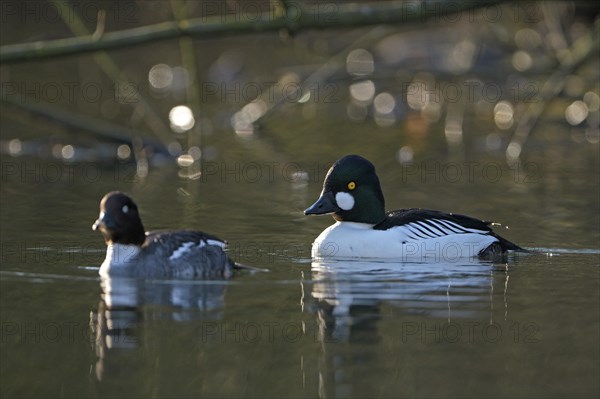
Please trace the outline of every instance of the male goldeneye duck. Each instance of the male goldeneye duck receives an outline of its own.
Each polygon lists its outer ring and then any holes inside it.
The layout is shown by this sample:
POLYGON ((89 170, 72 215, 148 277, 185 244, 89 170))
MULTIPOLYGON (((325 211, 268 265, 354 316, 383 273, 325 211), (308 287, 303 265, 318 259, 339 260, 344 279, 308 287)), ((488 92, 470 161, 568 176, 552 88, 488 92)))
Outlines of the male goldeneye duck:
POLYGON ((312 248, 312 256, 316 258, 386 258, 409 259, 422 258, 448 260, 470 257, 492 258, 507 251, 522 250, 519 246, 495 234, 490 227, 491 223, 467 216, 432 210, 411 208, 385 212, 383 194, 373 164, 363 157, 356 155, 348 155, 338 160, 329 170, 325 178, 323 188, 319 198, 314 204, 304 211, 305 215, 332 214, 336 223, 323 231, 314 242, 312 248))
POLYGON ((100 230, 104 237, 107 247, 106 257, 100 268, 100 276, 122 276, 126 277, 224 279, 231 277, 235 264, 228 257, 224 251, 226 243, 218 238, 198 231, 162 231, 146 233, 138 212, 138 208, 131 198, 120 192, 115 191, 105 195, 100 202, 100 216, 92 226, 93 230, 100 230))

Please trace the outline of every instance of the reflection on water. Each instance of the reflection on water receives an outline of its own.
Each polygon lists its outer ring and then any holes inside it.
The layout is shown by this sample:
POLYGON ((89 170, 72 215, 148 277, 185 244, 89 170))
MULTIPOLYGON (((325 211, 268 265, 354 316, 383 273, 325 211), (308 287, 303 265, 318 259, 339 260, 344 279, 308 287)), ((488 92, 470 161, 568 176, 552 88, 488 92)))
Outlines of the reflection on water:
POLYGON ((320 397, 361 397, 364 388, 360 364, 376 365, 382 363, 382 355, 396 359, 395 366, 406 356, 410 358, 416 344, 472 344, 480 335, 490 342, 498 340, 502 325, 508 318, 510 269, 517 266, 518 259, 511 257, 508 263, 496 264, 475 259, 464 259, 459 262, 437 262, 341 261, 313 262, 310 295, 315 302, 312 310, 316 313, 321 349, 318 362, 320 397), (494 307, 504 311, 499 320, 495 320, 494 307), (369 349, 374 346, 383 347, 383 353, 369 349), (352 344, 355 350, 349 351, 342 343, 352 344), (502 294, 499 300, 495 291, 502 294))
POLYGON ((167 305, 176 307, 194 314, 195 311, 200 310, 207 312, 216 312, 224 306, 224 299, 226 288, 226 282, 197 280, 186 281, 170 280, 150 280, 123 278, 103 278, 101 284, 103 295, 103 299, 109 308, 137 307, 149 305, 167 305))
POLYGON ((358 307, 364 315, 366 307, 375 310, 384 302, 401 309, 405 314, 417 314, 437 318, 446 318, 449 322, 456 318, 479 317, 489 313, 490 307, 494 306, 492 294, 495 286, 502 286, 505 294, 508 288, 509 270, 515 260, 505 264, 495 264, 474 259, 466 259, 459 262, 410 263, 350 261, 342 262, 313 262, 312 267, 313 280, 312 295, 317 301, 320 312, 328 316, 323 318, 334 322, 333 330, 327 335, 348 339, 350 331, 357 322, 353 312, 358 307))
POLYGON ((137 349, 141 345, 157 345, 153 342, 145 342, 140 332, 141 326, 154 320, 181 322, 190 322, 200 320, 217 320, 221 318, 226 288, 225 282, 205 281, 176 281, 145 280, 125 278, 103 278, 101 282, 102 294, 97 311, 91 310, 90 315, 91 337, 95 337, 92 346, 97 358, 94 367, 96 378, 100 381, 108 377, 120 379, 132 372, 119 366, 123 361, 123 357, 129 356, 128 351, 137 349))

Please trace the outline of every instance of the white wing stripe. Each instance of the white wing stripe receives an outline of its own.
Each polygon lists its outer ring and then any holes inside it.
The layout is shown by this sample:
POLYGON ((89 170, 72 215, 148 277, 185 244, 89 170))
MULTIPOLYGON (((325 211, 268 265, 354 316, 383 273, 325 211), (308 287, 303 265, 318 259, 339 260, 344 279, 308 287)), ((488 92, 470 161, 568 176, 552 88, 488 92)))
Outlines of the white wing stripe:
POLYGON ((468 231, 463 227, 460 224, 452 222, 449 220, 444 220, 438 219, 438 221, 441 225, 445 227, 451 231, 457 234, 461 234, 468 233, 468 231))
POLYGON ((405 225, 405 226, 408 231, 409 231, 412 236, 423 239, 428 237, 425 237, 416 230, 412 224, 409 224, 405 225))
POLYGON ((487 231, 464 227, 453 221, 441 219, 429 219, 425 220, 415 221, 401 226, 405 233, 408 239, 414 240, 434 238, 439 238, 444 236, 465 234, 470 233, 488 235, 487 231))
POLYGON ((193 242, 185 242, 175 250, 169 258, 169 260, 175 260, 180 257, 190 249, 194 244, 193 242))
POLYGON ((469 228, 461 226, 453 222, 451 222, 458 226, 462 229, 466 231, 467 232, 478 233, 482 234, 486 234, 487 232, 483 230, 469 228))
POLYGON ((210 239, 207 239, 206 241, 208 245, 212 245, 221 247, 223 249, 227 248, 226 247, 226 243, 222 241, 210 239))
POLYGON ((448 234, 441 232, 440 233, 439 229, 434 228, 432 224, 427 220, 423 220, 425 221, 420 221, 416 223, 428 232, 435 237, 440 237, 448 234))
POLYGON ((419 222, 428 226, 429 229, 435 234, 439 237, 446 235, 448 235, 448 232, 442 229, 439 225, 435 223, 435 220, 425 220, 427 221, 419 222))
POLYGON ((460 228, 460 226, 459 225, 457 229, 455 224, 448 221, 442 220, 437 219, 436 222, 440 224, 445 230, 445 231, 450 230, 448 231, 452 232, 447 234, 461 234, 465 232, 465 231, 460 228))
POLYGON ((459 224, 452 221, 446 220, 439 220, 439 222, 445 224, 445 225, 449 225, 454 228, 460 230, 464 233, 470 233, 487 234, 487 231, 483 230, 469 228, 459 225, 459 224))
POLYGON ((438 219, 437 218, 434 222, 439 223, 435 226, 439 226, 442 230, 446 232, 446 234, 460 234, 469 233, 468 229, 467 229, 460 225, 454 222, 446 220, 438 219))
POLYGON ((428 228, 422 226, 419 222, 414 222, 416 223, 413 223, 414 228, 430 238, 434 238, 438 237, 435 233, 431 232, 428 228))

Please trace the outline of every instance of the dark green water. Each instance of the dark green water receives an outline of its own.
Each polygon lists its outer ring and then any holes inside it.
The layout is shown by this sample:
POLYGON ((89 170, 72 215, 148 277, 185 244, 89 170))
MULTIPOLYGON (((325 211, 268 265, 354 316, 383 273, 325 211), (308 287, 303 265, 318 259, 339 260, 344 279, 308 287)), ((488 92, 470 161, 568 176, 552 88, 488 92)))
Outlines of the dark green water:
MULTIPOLYGON (((216 37, 188 36, 95 52, 0 65, 0 398, 72 397, 335 398, 598 398, 600 394, 600 194, 597 11, 592 2, 513 2, 461 14, 437 15, 440 10, 462 7, 462 2, 407 2, 407 16, 422 5, 429 18, 374 26, 243 33, 216 37), (330 163, 348 153, 359 153, 376 164, 388 209, 421 207, 465 214, 502 223, 497 232, 533 252, 497 264, 469 260, 441 263, 311 263, 310 244, 333 220, 329 217, 305 217, 302 211, 315 201, 330 163), (174 281, 99 281, 98 270, 106 250, 100 234, 91 231, 102 195, 111 190, 125 191, 137 201, 146 229, 200 229, 228 240, 234 260, 270 271, 263 273, 238 273, 230 282, 174 281), (150 160, 149 174, 137 173, 134 162, 115 162, 118 145, 133 144, 132 160, 150 160), (158 163, 151 147, 188 160, 202 156, 191 168, 158 163), (507 167, 507 149, 518 160, 518 166, 507 167), (170 117, 186 105, 189 118, 170 117), (138 137, 156 145, 142 149, 138 137)), ((110 33, 184 18, 229 15, 220 22, 254 22, 256 4, 272 15, 283 3, 321 9, 320 17, 336 20, 344 2, 85 1, 81 2, 3 2, 0 45, 83 36, 85 32, 110 33)), ((356 4, 367 15, 369 5, 405 7, 389 1, 356 4)))
MULTIPOLYGON (((360 263, 310 264, 310 243, 331 221, 329 217, 304 217, 301 211, 317 197, 327 163, 305 158, 288 159, 267 167, 273 159, 258 156, 211 165, 213 173, 195 181, 180 178, 176 167, 153 168, 145 179, 136 179, 129 164, 95 167, 98 178, 83 177, 86 164, 70 165, 25 158, 3 157, 1 226, 2 240, 1 303, 2 397, 405 397, 593 397, 598 394, 599 348, 598 283, 599 279, 597 170, 584 167, 597 160, 594 152, 557 164, 539 162, 526 179, 505 168, 501 179, 447 179, 441 172, 451 161, 403 168, 383 151, 375 160, 389 207, 421 206, 465 213, 511 225, 503 234, 511 240, 544 253, 515 256, 501 265, 468 260, 446 263, 360 263), (228 239, 235 260, 271 270, 267 273, 238 274, 229 282, 119 282, 103 289, 111 294, 103 296, 97 269, 105 254, 101 237, 90 229, 102 194, 117 187, 136 198, 147 228, 199 228, 228 239), (309 172, 308 182, 299 183, 282 171, 291 165, 309 172), (264 177, 257 179, 249 170, 260 165, 264 177), (214 167, 228 167, 230 174, 214 173, 214 167), (64 174, 60 180, 49 174, 54 168, 64 174)), ((242 159, 245 148, 231 146, 228 157, 242 159)))

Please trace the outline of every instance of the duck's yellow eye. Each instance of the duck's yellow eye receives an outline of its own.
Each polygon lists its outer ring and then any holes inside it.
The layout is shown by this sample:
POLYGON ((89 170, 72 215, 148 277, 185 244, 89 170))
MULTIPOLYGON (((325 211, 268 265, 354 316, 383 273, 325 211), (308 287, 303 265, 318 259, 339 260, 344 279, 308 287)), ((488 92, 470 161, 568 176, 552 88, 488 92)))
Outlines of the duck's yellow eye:
POLYGON ((354 190, 356 187, 356 183, 353 181, 352 181, 348 183, 347 188, 350 190, 354 190))

